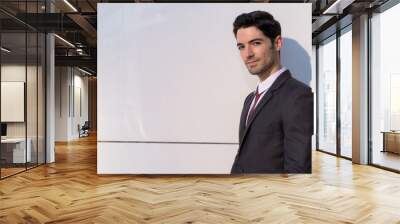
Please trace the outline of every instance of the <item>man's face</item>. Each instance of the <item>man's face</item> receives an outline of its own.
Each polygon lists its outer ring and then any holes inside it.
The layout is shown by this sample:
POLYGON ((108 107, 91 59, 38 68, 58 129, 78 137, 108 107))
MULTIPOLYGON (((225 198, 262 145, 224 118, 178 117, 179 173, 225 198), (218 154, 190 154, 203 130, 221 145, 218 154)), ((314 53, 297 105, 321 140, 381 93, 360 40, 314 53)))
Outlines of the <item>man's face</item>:
POLYGON ((281 38, 279 35, 272 44, 270 38, 266 37, 259 29, 254 26, 244 28, 240 28, 237 32, 236 38, 237 40, 237 46, 240 52, 241 57, 250 73, 256 75, 261 75, 266 72, 270 72, 272 67, 278 62, 279 58, 279 51, 281 47, 281 38))

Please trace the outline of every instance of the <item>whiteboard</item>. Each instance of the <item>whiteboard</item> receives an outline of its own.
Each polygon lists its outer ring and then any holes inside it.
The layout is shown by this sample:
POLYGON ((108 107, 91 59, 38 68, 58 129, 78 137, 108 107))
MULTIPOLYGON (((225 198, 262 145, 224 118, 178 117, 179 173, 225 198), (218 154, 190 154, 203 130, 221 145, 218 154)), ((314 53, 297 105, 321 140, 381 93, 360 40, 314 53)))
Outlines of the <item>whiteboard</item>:
POLYGON ((289 68, 294 75, 307 84, 311 77, 310 63, 311 59, 311 4, 234 4, 230 3, 216 4, 120 4, 100 3, 98 7, 98 124, 98 141, 138 141, 196 143, 238 143, 239 118, 245 97, 256 88, 258 78, 249 74, 240 57, 232 30, 232 23, 239 14, 256 10, 264 10, 269 12, 281 23, 284 40, 282 55, 284 66, 289 68), (285 40, 289 47, 285 49, 285 40))
POLYGON ((24 122, 24 108, 25 82, 1 82, 1 122, 24 122))

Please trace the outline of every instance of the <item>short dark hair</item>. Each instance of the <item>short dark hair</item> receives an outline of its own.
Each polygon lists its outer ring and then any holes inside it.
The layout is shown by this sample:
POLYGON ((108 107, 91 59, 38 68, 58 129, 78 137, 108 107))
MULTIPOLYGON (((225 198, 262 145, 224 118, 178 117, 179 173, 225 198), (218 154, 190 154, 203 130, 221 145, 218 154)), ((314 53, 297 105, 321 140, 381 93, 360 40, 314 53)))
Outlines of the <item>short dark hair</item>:
POLYGON ((248 13, 244 13, 238 16, 235 20, 233 24, 233 32, 236 38, 237 32, 240 28, 247 28, 253 26, 257 27, 258 29, 262 31, 264 35, 270 38, 272 42, 273 42, 278 35, 281 35, 281 28, 280 23, 276 20, 274 18, 270 13, 263 11, 255 11, 248 13))

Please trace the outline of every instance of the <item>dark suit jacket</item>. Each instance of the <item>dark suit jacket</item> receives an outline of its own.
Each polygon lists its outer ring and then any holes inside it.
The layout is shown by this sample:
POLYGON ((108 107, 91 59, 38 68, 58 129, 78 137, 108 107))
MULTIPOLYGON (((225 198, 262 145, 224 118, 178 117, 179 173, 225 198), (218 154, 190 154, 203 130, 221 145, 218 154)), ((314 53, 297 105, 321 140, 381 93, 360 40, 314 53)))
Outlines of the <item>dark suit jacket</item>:
POLYGON ((291 77, 291 73, 287 70, 279 76, 261 99, 256 108, 254 115, 248 118, 248 125, 245 124, 247 115, 252 101, 254 97, 254 91, 246 97, 240 119, 239 136, 239 148, 230 173, 311 173, 311 140, 313 132, 313 94, 310 87, 291 77))

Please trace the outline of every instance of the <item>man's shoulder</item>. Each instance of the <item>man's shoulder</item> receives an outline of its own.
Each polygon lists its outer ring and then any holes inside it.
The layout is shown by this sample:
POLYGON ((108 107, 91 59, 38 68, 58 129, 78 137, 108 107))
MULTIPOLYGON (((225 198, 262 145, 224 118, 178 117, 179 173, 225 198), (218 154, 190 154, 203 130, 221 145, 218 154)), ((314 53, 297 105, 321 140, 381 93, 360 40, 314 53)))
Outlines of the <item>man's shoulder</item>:
POLYGON ((249 100, 250 99, 254 96, 254 91, 253 91, 249 93, 245 99, 245 101, 249 100))
POLYGON ((300 92, 308 92, 312 91, 310 86, 309 86, 301 81, 300 81, 293 77, 290 77, 285 84, 285 85, 282 86, 284 90, 288 91, 292 93, 300 92))

